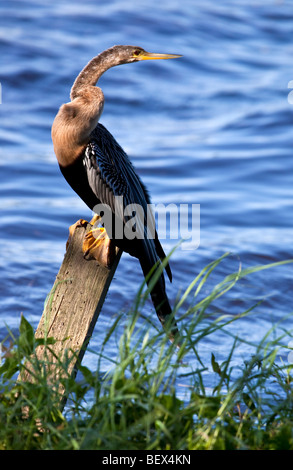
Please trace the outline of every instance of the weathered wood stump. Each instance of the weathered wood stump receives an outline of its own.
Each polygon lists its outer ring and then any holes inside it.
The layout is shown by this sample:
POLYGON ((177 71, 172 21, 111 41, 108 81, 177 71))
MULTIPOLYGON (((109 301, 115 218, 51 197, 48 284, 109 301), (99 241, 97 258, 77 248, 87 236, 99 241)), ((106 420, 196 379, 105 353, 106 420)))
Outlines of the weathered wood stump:
MULTIPOLYGON (((58 383, 58 379, 62 370, 58 365, 62 360, 67 359, 67 374, 75 376, 78 363, 81 362, 92 334, 112 279, 119 262, 122 252, 117 250, 111 267, 109 268, 99 265, 95 259, 86 259, 82 249, 85 234, 93 227, 89 224, 77 225, 73 233, 69 238, 64 259, 52 289, 46 300, 44 311, 35 334, 36 338, 54 338, 54 344, 38 346, 36 350, 37 357, 41 360, 46 356, 46 373, 48 380, 53 386, 58 383)), ((19 379, 23 381, 34 381, 33 372, 29 366, 20 375, 19 379)))

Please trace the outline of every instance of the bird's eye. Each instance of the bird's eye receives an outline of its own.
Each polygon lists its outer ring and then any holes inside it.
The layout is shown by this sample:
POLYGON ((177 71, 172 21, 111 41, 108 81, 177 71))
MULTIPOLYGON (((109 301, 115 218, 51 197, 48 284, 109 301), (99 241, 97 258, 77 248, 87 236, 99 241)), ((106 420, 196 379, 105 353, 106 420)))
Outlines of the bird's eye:
POLYGON ((141 54, 141 50, 136 50, 133 52, 133 56, 135 57, 137 57, 141 54))

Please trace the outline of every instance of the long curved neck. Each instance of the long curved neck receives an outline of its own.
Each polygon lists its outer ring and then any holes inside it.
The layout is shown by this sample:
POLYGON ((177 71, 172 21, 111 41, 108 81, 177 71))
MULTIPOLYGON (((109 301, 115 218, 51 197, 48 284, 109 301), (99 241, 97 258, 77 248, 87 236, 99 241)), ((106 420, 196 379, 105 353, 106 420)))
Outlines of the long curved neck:
POLYGON ((72 87, 70 95, 71 100, 77 97, 82 89, 88 86, 95 86, 102 74, 106 72, 110 68, 117 65, 121 64, 121 58, 116 54, 111 53, 114 48, 110 48, 92 59, 84 68, 79 74, 76 79, 72 87))
POLYGON ((101 89, 95 86, 102 74, 111 67, 127 62, 122 50, 118 46, 108 49, 92 59, 79 74, 74 83, 70 94, 71 102, 62 105, 52 125, 52 137, 55 153, 61 168, 70 165, 80 157, 89 141, 90 135, 96 126, 102 113, 104 104, 104 97, 101 89))

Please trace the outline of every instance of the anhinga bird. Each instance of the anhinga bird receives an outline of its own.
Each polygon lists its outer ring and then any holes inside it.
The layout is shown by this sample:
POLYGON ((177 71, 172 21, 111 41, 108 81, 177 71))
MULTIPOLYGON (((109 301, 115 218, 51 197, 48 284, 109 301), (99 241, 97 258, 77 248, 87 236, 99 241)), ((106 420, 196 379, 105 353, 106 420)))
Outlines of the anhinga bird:
MULTIPOLYGON (((106 265, 110 263, 111 246, 116 246, 139 259, 143 273, 148 283, 150 271, 166 257, 158 238, 153 217, 149 219, 148 206, 151 202, 147 191, 126 154, 106 128, 98 122, 102 113, 104 104, 104 96, 102 91, 96 84, 101 75, 113 66, 145 60, 177 58, 179 55, 149 53, 140 47, 126 46, 114 46, 93 58, 80 73, 74 83, 70 93, 71 102, 62 105, 54 121, 52 128, 52 137, 55 153, 62 173, 69 184, 92 211, 101 203, 111 210, 111 225, 103 218, 104 226, 96 228, 87 234, 84 244, 85 250, 101 263, 106 265), (115 225, 122 222, 125 229, 130 218, 122 211, 132 203, 141 208, 140 219, 135 219, 135 224, 130 232, 125 230, 122 237, 115 237, 115 225), (114 201, 118 196, 122 202, 122 208, 114 201), (154 232, 154 236, 150 238, 150 227, 154 232), (107 237, 105 231, 113 235, 107 237)), ((159 319, 164 327, 172 312, 166 293, 163 272, 152 289, 151 296, 159 319)), ((169 332, 173 337, 177 330, 174 319, 169 332)), ((168 263, 165 268, 171 282, 172 276, 168 263)), ((98 220, 100 213, 93 220, 98 220)))

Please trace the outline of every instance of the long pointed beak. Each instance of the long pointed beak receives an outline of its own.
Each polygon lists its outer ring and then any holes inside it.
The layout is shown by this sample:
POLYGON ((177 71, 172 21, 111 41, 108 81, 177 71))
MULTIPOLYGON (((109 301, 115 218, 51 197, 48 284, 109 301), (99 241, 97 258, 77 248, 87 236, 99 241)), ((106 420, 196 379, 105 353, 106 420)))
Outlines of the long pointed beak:
POLYGON ((174 54, 165 54, 155 53, 151 53, 144 51, 136 58, 139 60, 153 60, 166 59, 170 59, 182 57, 182 55, 174 54))

